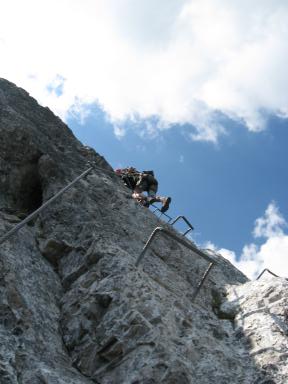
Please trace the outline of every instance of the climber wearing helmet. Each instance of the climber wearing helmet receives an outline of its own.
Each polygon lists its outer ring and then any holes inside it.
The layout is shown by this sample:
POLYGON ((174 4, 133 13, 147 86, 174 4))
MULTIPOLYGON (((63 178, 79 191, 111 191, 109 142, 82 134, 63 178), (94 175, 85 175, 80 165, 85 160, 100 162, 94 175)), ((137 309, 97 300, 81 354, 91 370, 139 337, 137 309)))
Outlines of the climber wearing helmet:
POLYGON ((154 171, 144 171, 140 172, 132 167, 128 167, 123 169, 116 169, 115 171, 117 175, 121 177, 125 185, 133 191, 132 196, 137 202, 146 207, 156 202, 161 202, 162 206, 160 210, 163 213, 169 209, 169 205, 171 201, 171 197, 164 197, 156 195, 158 188, 158 182, 154 176, 154 171), (147 192, 147 197, 142 193, 147 192))

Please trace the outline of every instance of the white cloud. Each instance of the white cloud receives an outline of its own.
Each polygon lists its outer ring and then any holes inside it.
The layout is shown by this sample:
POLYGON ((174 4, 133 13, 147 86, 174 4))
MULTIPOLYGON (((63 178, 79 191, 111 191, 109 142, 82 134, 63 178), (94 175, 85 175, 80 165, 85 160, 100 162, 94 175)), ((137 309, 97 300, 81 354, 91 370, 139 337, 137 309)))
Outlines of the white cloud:
POLYGON ((263 265, 267 268, 271 269, 275 273, 281 276, 288 277, 288 235, 283 235, 281 236, 275 236, 268 239, 260 248, 259 253, 259 257, 261 257, 263 261, 263 265))
POLYGON ((114 133, 116 137, 120 140, 121 139, 125 136, 125 129, 124 129, 121 127, 117 125, 114 125, 114 133))
POLYGON ((283 227, 288 226, 284 218, 279 211, 278 207, 276 206, 275 202, 271 202, 268 206, 263 217, 258 218, 255 222, 255 227, 253 233, 254 237, 264 237, 269 238, 274 237, 278 237, 283 235, 283 227))
POLYGON ((220 249, 210 242, 208 248, 212 249, 226 258, 240 270, 250 278, 255 279, 264 268, 268 268, 274 273, 279 276, 288 277, 288 235, 284 233, 283 228, 287 223, 281 214, 275 202, 271 202, 268 206, 263 217, 258 218, 255 222, 255 227, 253 233, 256 238, 260 236, 266 238, 265 242, 260 246, 253 243, 244 246, 240 257, 238 260, 236 253, 230 250, 224 248, 220 249))
POLYGON ((221 111, 230 117, 246 124, 249 130, 258 131, 265 128, 265 113, 270 112, 286 118, 288 113, 288 78, 286 74, 288 27, 288 3, 284 0, 177 0, 67 0, 43 2, 38 0, 12 0, 1 2, 0 47, 0 72, 2 76, 25 88, 43 104, 47 105, 64 118, 77 99, 77 108, 95 101, 104 109, 117 126, 126 119, 135 116, 144 120, 156 115, 160 120, 155 129, 166 129, 176 123, 192 123, 196 129, 191 135, 192 140, 209 140, 214 142, 226 131, 217 120, 217 111, 221 111), (66 80, 61 85, 61 92, 50 92, 48 87, 60 77, 66 80))

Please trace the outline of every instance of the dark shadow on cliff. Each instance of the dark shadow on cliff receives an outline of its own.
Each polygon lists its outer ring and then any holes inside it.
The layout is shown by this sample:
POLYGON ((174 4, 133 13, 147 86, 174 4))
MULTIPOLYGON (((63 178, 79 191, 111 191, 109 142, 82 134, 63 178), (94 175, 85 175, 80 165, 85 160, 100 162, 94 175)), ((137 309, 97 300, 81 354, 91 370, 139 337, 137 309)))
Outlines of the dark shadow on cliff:
POLYGON ((16 211, 21 213, 30 214, 42 205, 42 188, 40 176, 38 170, 37 161, 22 165, 14 169, 11 174, 10 184, 11 196, 11 208, 16 211))

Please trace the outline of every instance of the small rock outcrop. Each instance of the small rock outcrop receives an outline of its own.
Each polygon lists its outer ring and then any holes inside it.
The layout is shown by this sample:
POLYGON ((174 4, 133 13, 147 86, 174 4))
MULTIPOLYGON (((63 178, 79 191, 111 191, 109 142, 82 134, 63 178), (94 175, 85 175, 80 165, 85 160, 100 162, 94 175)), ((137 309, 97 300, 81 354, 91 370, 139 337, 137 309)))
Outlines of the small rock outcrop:
POLYGON ((8 231, 86 169, 93 165, 93 170, 18 232, 0 245, 0 384, 7 384, 155 384, 229 384, 287 384, 288 281, 284 279, 264 277, 252 282, 220 255, 210 255, 216 263, 195 300, 193 294, 208 264, 204 258, 165 235, 156 238, 137 269, 135 262, 152 231, 160 225, 178 237, 182 235, 131 199, 130 191, 122 184, 104 158, 90 148, 82 145, 73 135, 70 129, 47 108, 42 107, 22 89, 4 79, 0 79, 0 237, 8 231))

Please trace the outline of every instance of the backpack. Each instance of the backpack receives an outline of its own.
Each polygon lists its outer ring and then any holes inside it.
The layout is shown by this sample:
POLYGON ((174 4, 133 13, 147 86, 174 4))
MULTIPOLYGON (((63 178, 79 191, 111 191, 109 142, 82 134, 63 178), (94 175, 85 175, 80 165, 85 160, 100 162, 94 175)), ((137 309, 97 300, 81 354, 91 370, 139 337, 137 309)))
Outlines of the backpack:
POLYGON ((137 182, 139 178, 140 174, 135 168, 129 167, 131 168, 117 169, 116 168, 115 173, 119 176, 120 176, 125 185, 129 188, 133 190, 135 189, 137 182))
POLYGON ((154 171, 153 170, 149 170, 149 171, 146 170, 141 172, 145 174, 152 175, 154 178, 154 171))

